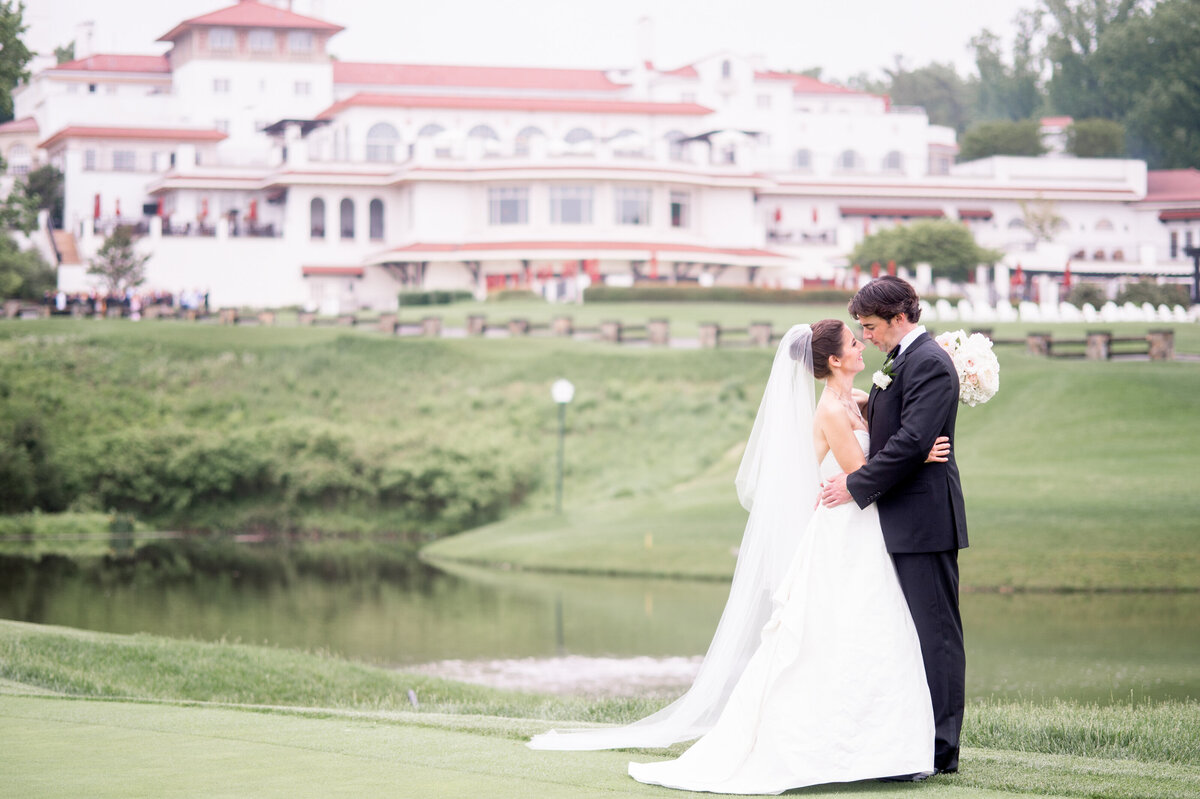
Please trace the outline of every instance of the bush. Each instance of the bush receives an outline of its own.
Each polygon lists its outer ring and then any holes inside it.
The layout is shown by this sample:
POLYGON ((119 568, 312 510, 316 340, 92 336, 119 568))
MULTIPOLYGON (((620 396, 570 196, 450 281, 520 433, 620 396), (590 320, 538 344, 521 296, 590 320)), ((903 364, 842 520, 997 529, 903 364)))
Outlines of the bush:
POLYGON ((488 301, 504 302, 513 301, 544 301, 544 297, 541 295, 529 290, 519 289, 505 289, 488 293, 488 301))
POLYGON ((1180 305, 1187 307, 1191 304, 1190 295, 1187 286, 1180 284, 1159 284, 1152 280, 1146 279, 1127 286, 1118 296, 1117 303, 1122 304, 1129 302, 1139 306, 1147 302, 1155 306, 1164 305, 1171 306, 1180 305))
POLYGON ((475 296, 469 291, 457 291, 435 290, 436 291, 401 292, 398 296, 399 306, 417 306, 440 305, 472 300, 475 296))
POLYGON ((1093 283, 1078 283, 1072 289, 1066 300, 1079 309, 1085 304, 1090 304, 1095 308, 1100 308, 1108 300, 1103 287, 1099 284, 1093 283))
POLYGON ((729 302, 738 303, 749 302, 782 304, 795 303, 825 304, 832 303, 848 303, 855 292, 838 289, 813 289, 807 290, 767 289, 751 287, 650 286, 636 286, 631 288, 602 286, 591 286, 584 291, 584 302, 729 302))

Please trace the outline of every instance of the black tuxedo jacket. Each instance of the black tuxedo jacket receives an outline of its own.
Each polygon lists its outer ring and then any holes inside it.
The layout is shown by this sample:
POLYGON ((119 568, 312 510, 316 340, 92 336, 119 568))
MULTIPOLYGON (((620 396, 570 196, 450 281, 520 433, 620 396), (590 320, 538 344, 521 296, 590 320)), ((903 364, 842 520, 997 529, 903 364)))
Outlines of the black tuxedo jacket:
POLYGON ((892 382, 886 390, 872 386, 868 406, 870 444, 867 464, 847 476, 846 487, 860 508, 876 502, 887 550, 892 553, 940 552, 968 547, 964 500, 953 447, 960 384, 951 357, 925 332, 892 362, 892 382), (924 463, 937 436, 948 436, 953 446, 947 463, 924 463))

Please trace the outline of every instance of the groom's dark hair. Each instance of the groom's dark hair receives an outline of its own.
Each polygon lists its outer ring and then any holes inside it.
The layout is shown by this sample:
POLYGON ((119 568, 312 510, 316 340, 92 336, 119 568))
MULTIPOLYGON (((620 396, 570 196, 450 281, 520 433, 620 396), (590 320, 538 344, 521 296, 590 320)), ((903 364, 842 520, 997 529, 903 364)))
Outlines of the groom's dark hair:
POLYGON ((856 319, 868 316, 875 316, 889 322, 902 314, 912 323, 918 322, 921 312, 918 296, 910 283, 895 276, 887 275, 870 281, 855 294, 849 305, 849 313, 856 319))

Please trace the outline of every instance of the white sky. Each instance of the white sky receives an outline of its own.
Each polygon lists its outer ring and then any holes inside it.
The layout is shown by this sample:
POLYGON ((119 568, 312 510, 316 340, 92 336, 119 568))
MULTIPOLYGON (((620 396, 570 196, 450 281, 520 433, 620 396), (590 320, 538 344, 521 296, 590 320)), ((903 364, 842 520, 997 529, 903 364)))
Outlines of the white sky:
MULTIPOLYGON (((675 68, 720 50, 764 56, 769 69, 823 68, 825 78, 845 78, 863 71, 876 76, 901 53, 910 66, 950 61, 964 74, 974 70, 968 40, 986 26, 1009 44, 1017 11, 1033 6, 1037 0, 908 0, 599 0, 294 0, 294 11, 343 25, 347 29, 333 38, 330 49, 341 60, 483 65, 605 68, 630 66, 638 56, 638 20, 645 16, 653 21, 653 59, 658 67, 675 68)), ((166 45, 155 41, 180 21, 232 5, 231 0, 26 0, 27 46, 45 54, 77 37, 79 23, 94 21, 93 52, 162 53, 166 45)))

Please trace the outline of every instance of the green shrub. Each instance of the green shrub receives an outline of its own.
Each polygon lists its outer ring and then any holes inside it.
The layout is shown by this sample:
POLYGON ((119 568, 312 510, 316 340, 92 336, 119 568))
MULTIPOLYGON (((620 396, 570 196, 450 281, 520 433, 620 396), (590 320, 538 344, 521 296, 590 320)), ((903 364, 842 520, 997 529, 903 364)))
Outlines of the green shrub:
POLYGON ((1102 285, 1094 283, 1078 283, 1072 289, 1067 298, 1072 305, 1080 308, 1085 304, 1090 304, 1095 308, 1100 308, 1108 300, 1102 285))
POLYGON ((798 290, 743 287, 657 286, 635 286, 630 288, 605 286, 591 286, 584 291, 584 302, 747 302, 783 304, 792 303, 811 303, 815 304, 848 303, 854 292, 840 289, 818 289, 798 290))
POLYGON ((494 302, 525 301, 545 301, 543 296, 532 291, 523 289, 505 289, 488 293, 488 302, 494 302))
POLYGON ((401 292, 398 296, 399 306, 418 306, 441 305, 472 300, 475 296, 469 291, 455 291, 437 290, 435 291, 425 291, 401 292))
POLYGON ((1189 306, 1191 301, 1187 286, 1179 284, 1159 284, 1151 279, 1145 279, 1129 285, 1118 295, 1117 304, 1131 302, 1138 306, 1148 302, 1156 307, 1164 304, 1171 307, 1178 305, 1189 306))

